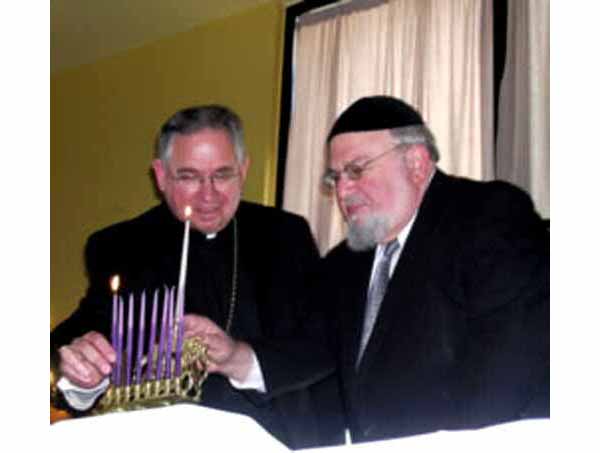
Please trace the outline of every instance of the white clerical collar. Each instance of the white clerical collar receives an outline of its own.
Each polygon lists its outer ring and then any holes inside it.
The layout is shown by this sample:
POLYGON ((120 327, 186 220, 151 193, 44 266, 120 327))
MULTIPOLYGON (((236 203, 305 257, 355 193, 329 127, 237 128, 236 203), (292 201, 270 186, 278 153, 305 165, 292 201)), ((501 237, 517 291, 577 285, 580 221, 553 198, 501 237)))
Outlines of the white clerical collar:
POLYGON ((216 231, 215 233, 212 233, 206 234, 206 239, 209 240, 213 240, 217 235, 216 231))

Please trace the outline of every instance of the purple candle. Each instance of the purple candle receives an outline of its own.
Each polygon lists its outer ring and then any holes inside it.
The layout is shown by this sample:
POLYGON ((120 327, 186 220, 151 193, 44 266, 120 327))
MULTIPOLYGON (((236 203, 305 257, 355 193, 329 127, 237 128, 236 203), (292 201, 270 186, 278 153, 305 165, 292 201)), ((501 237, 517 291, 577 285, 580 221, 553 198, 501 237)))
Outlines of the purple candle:
POLYGON ((167 313, 169 297, 169 292, 165 287, 165 295, 163 305, 160 339, 159 343, 158 356, 157 374, 156 378, 160 380, 163 376, 163 365, 164 355, 165 343, 167 332, 167 313))
POLYGON ((168 309, 168 328, 167 341, 166 364, 166 379, 171 379, 171 360, 173 348, 173 320, 174 298, 174 286, 170 292, 169 302, 168 309))
POLYGON ((156 337, 157 310, 158 298, 158 289, 156 289, 154 293, 152 311, 151 323, 151 327, 149 341, 148 345, 147 366, 147 371, 146 378, 148 381, 152 380, 153 363, 154 363, 153 357, 156 337))
POLYGON ((127 341, 127 346, 126 353, 127 351, 126 372, 126 386, 130 386, 131 382, 132 356, 133 342, 133 328, 134 316, 133 312, 134 298, 132 292, 129 297, 128 309, 128 318, 127 341))
POLYGON ((145 327, 145 304, 146 300, 145 291, 143 291, 141 298, 141 302, 139 318, 138 325, 138 339, 136 355, 136 375, 135 384, 141 384, 142 368, 143 346, 144 335, 145 327))
POLYGON ((123 335, 124 301, 120 296, 119 299, 118 326, 117 345, 116 373, 116 385, 119 386, 121 385, 121 371, 122 359, 123 339, 123 335))
MULTIPOLYGON (((120 279, 118 275, 116 275, 111 278, 110 285, 113 293, 112 302, 112 311, 111 334, 111 346, 116 353, 118 340, 117 337, 117 330, 118 308, 118 295, 117 295, 120 279)), ((117 379, 117 371, 115 366, 113 366, 112 369, 111 383, 114 385, 117 379)))

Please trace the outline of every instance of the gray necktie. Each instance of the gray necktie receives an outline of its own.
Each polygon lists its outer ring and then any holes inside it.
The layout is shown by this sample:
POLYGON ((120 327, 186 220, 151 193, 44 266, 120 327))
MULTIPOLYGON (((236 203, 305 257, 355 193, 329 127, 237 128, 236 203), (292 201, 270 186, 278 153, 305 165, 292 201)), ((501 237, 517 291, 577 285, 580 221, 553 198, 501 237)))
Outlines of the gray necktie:
POLYGON ((391 260, 393 255, 399 248, 399 244, 397 239, 386 244, 382 257, 378 263, 375 272, 372 283, 369 289, 367 302, 361 339, 358 357, 355 365, 358 367, 367 344, 376 320, 381 303, 385 294, 389 279, 389 273, 391 260))

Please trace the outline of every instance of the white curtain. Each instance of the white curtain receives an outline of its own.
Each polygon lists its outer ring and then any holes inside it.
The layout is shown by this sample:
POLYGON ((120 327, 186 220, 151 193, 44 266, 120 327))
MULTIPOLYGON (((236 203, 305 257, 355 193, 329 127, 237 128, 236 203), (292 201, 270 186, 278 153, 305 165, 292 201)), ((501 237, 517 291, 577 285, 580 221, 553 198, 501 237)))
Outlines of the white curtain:
POLYGON ((549 0, 509 0, 508 5, 507 40, 507 48, 504 75, 501 83, 498 118, 497 161, 497 177, 515 183, 530 193, 540 214, 545 217, 550 217, 550 152, 549 111, 550 107, 549 90, 549 0))
POLYGON ((325 167, 325 138, 335 118, 356 99, 367 95, 384 94, 402 98, 420 111, 436 136, 441 153, 440 168, 451 173, 478 179, 493 178, 493 146, 492 11, 490 0, 372 0, 355 2, 298 18, 295 40, 293 106, 289 139, 284 194, 284 209, 303 215, 308 219, 320 249, 323 254, 344 237, 344 225, 333 198, 325 196, 321 191, 320 179, 325 167))

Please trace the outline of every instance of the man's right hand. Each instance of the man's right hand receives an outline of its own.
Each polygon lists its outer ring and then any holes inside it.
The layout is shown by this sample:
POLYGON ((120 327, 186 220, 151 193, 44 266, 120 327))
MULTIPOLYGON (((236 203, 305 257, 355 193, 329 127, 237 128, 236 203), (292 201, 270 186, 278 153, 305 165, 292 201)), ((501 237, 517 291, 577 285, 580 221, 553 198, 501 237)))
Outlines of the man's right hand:
POLYGON ((60 347, 58 351, 60 359, 59 368, 61 375, 65 377, 74 384, 83 388, 92 388, 98 385, 112 370, 112 366, 116 360, 116 354, 111 345, 104 336, 97 332, 88 332, 87 334, 74 340, 68 345, 60 347))

